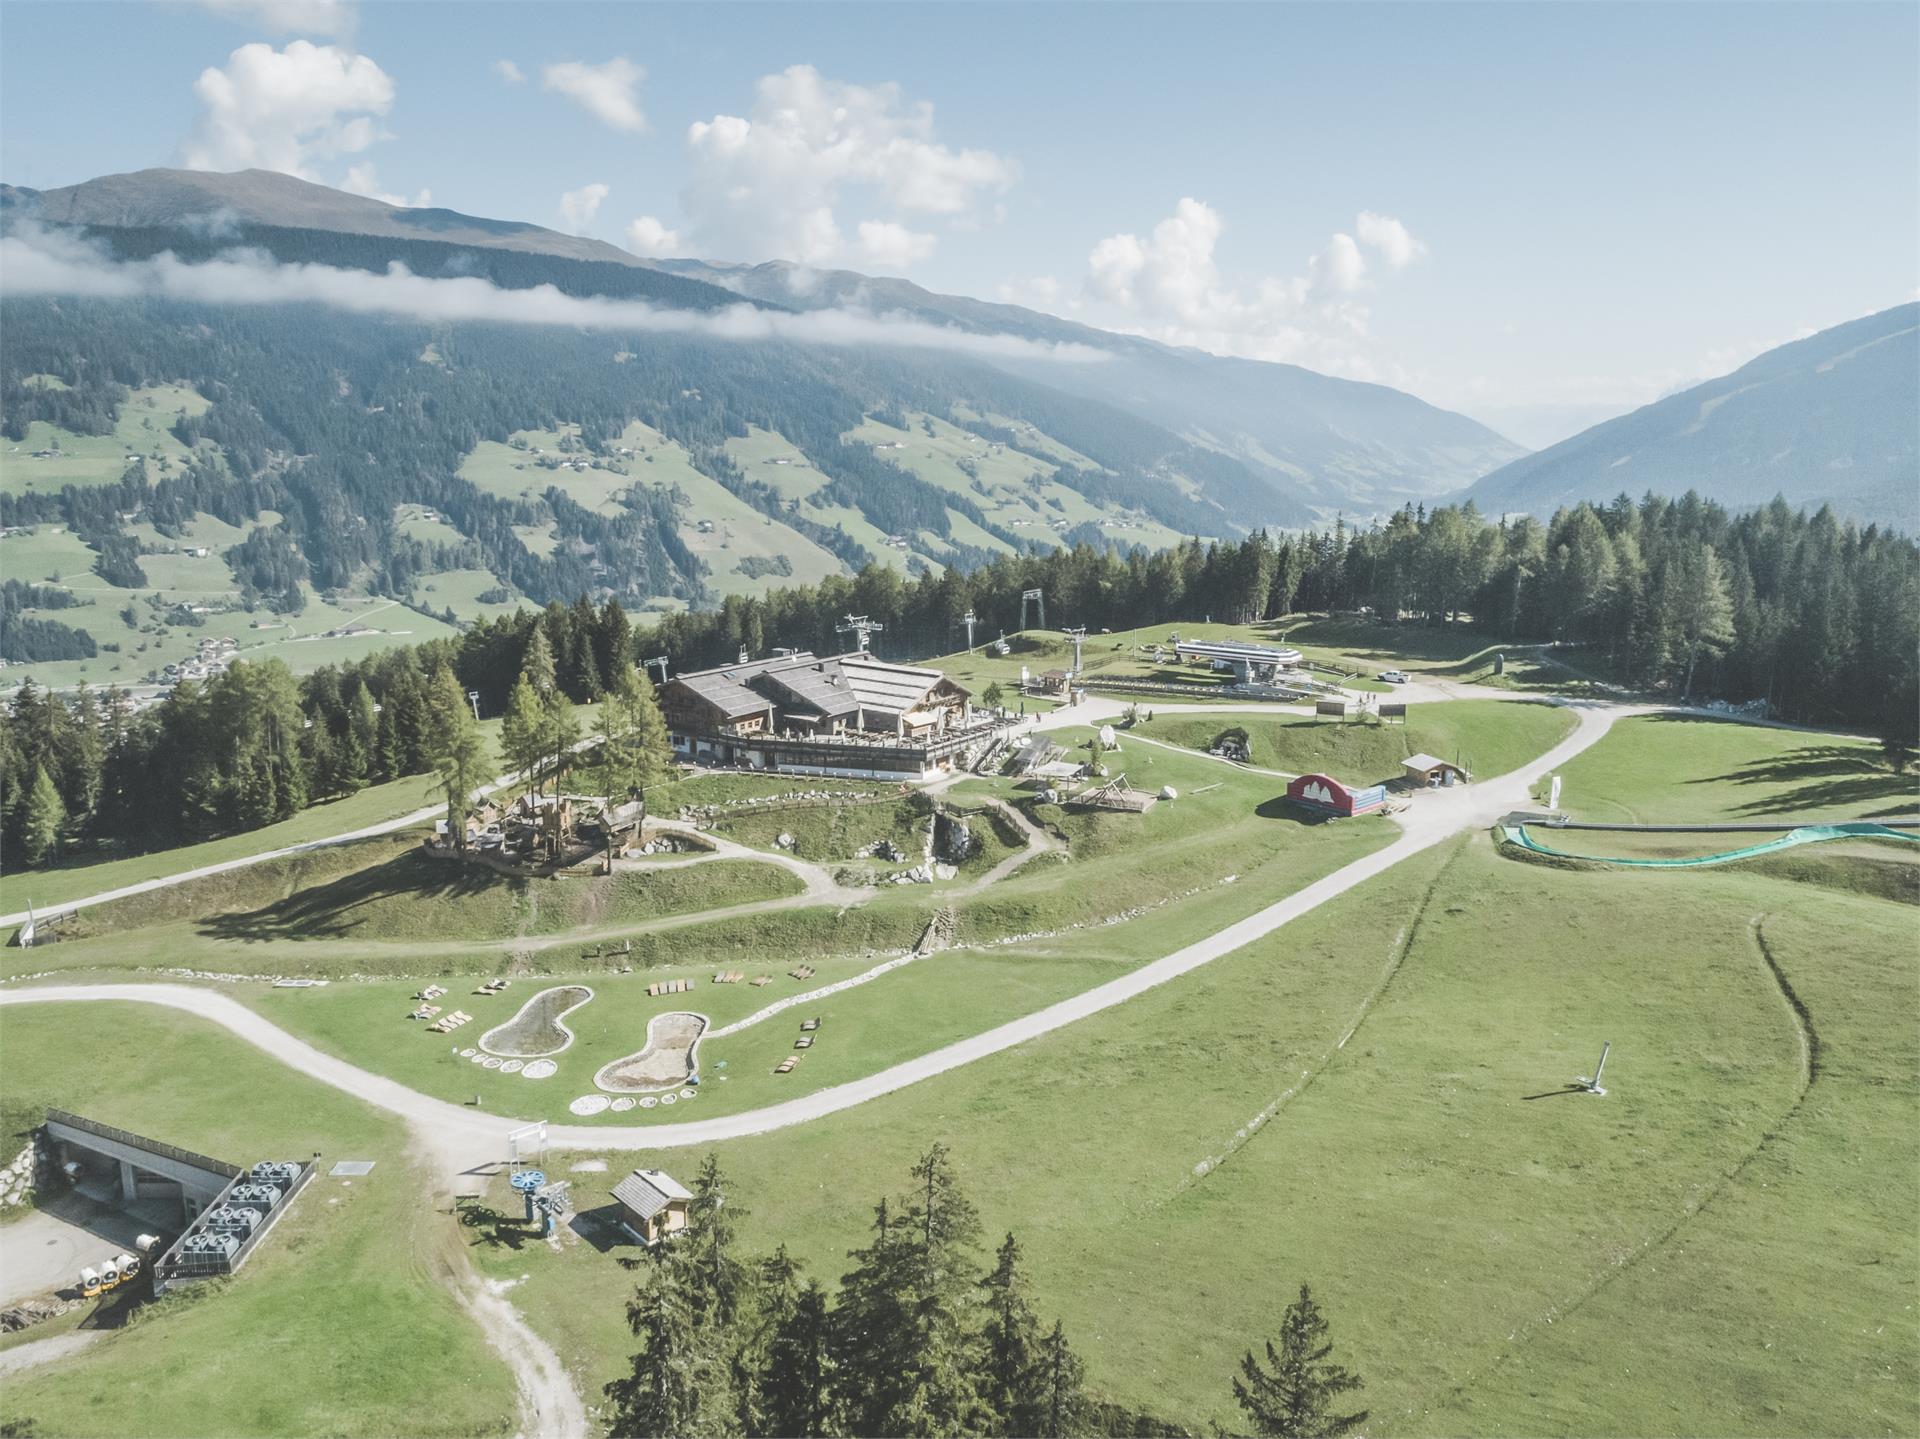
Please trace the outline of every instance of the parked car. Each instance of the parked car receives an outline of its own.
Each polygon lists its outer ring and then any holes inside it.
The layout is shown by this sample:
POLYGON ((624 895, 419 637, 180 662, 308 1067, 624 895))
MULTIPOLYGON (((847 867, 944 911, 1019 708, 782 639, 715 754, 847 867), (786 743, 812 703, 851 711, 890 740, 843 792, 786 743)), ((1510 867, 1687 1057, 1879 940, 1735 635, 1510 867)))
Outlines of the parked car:
POLYGON ((1396 669, 1381 671, 1378 677, 1380 681, 1392 684, 1403 684, 1408 682, 1408 675, 1403 671, 1396 669))

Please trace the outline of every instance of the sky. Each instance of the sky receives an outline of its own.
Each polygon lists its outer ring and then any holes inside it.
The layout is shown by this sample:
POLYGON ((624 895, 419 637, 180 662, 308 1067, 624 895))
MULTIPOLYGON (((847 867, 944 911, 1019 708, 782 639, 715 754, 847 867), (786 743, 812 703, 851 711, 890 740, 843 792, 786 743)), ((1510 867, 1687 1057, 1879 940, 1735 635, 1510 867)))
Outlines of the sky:
POLYGON ((149 166, 276 169, 403 204, 428 204, 587 234, 640 254, 858 269, 1183 344, 1395 385, 1538 447, 1818 329, 1920 297, 1920 5, 1182 4, 643 5, 402 0, 9 0, 0 10, 0 180, 43 189, 149 166))

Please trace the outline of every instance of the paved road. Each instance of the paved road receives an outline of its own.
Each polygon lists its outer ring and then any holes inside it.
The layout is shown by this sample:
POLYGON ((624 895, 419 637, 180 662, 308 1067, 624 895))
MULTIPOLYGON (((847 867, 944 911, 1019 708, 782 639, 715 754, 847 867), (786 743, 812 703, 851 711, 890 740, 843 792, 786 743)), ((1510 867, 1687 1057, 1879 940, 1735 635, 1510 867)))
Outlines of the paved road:
MULTIPOLYGON (((711 1119, 640 1126, 549 1126, 549 1143, 556 1148, 642 1150, 699 1145, 781 1129, 823 1117, 995 1054, 1115 1006, 1249 944, 1410 857, 1465 831, 1489 825, 1510 810, 1529 804, 1531 785, 1601 738, 1617 715, 1630 712, 1618 706, 1574 703, 1578 723, 1573 734, 1528 766, 1488 781, 1422 794, 1397 818, 1403 833, 1397 840, 1210 936, 1105 984, 869 1076, 770 1106, 711 1119)), ((242 1039, 311 1076, 409 1120, 450 1170, 464 1172, 504 1158, 504 1135, 522 1121, 489 1115, 427 1096, 316 1049, 226 995, 201 988, 167 984, 50 985, 0 992, 0 1005, 125 999, 182 1009, 222 1025, 242 1039)))

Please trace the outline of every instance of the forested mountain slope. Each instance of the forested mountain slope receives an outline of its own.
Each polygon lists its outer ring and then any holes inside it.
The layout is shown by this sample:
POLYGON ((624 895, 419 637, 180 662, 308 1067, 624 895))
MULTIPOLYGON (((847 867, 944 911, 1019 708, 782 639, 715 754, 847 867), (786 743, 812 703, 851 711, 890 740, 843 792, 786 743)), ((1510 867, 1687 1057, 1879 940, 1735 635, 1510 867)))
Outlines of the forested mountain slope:
POLYGON ((728 266, 689 261, 642 261, 612 246, 526 224, 477 218, 445 210, 408 210, 269 172, 213 173, 152 169, 43 192, 10 189, 0 196, 9 213, 109 237, 120 253, 209 255, 238 244, 259 245, 279 257, 378 269, 397 259, 419 274, 477 274, 514 288, 549 282, 569 294, 635 297, 678 308, 708 308, 744 297, 759 306, 788 310, 843 308, 907 315, 967 331, 1092 346, 1111 357, 1105 364, 1065 367, 1009 354, 992 363, 1032 383, 1102 402, 1171 431, 1198 448, 1233 458, 1269 497, 1258 521, 1295 524, 1313 516, 1383 517, 1405 499, 1427 499, 1459 488, 1524 451, 1476 422, 1386 387, 1336 379, 1292 366, 1222 358, 1103 331, 1023 308, 932 293, 910 283, 840 271, 799 273, 787 265, 728 266))
POLYGON ((1275 489, 1297 497, 1324 520, 1343 510, 1349 517, 1382 518, 1407 500, 1428 499, 1454 491, 1526 452, 1478 422, 1387 387, 1331 377, 1296 366, 1217 356, 1099 330, 1025 308, 930 292, 909 282, 844 271, 799 271, 792 265, 718 266, 695 261, 654 262, 674 274, 727 287, 758 301, 800 308, 855 306, 928 318, 984 332, 1010 333, 1048 341, 1098 345, 1112 353, 1110 362, 1041 377, 1032 362, 1013 357, 999 362, 1008 371, 1126 409, 1242 462, 1275 489))
POLYGON ((1844 517, 1912 530, 1920 526, 1920 408, 1916 408, 1916 375, 1920 373, 1920 304, 1905 304, 1768 351, 1731 374, 1662 399, 1497 470, 1474 486, 1471 496, 1488 513, 1523 511, 1544 517, 1565 504, 1617 491, 1674 495, 1690 490, 1735 509, 1761 505, 1780 493, 1794 506, 1829 504, 1844 517))

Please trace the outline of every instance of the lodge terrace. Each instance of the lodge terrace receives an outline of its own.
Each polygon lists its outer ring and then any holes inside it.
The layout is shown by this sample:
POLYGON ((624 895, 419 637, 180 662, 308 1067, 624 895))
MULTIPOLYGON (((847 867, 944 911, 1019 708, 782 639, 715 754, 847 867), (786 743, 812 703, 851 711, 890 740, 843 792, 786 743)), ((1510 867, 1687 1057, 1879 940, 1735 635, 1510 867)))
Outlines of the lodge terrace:
POLYGON ((659 691, 660 704, 678 757, 694 762, 819 776, 924 780, 952 767, 957 755, 993 740, 995 720, 972 710, 969 691, 937 670, 881 663, 863 650, 825 659, 800 651, 674 676, 659 691))

